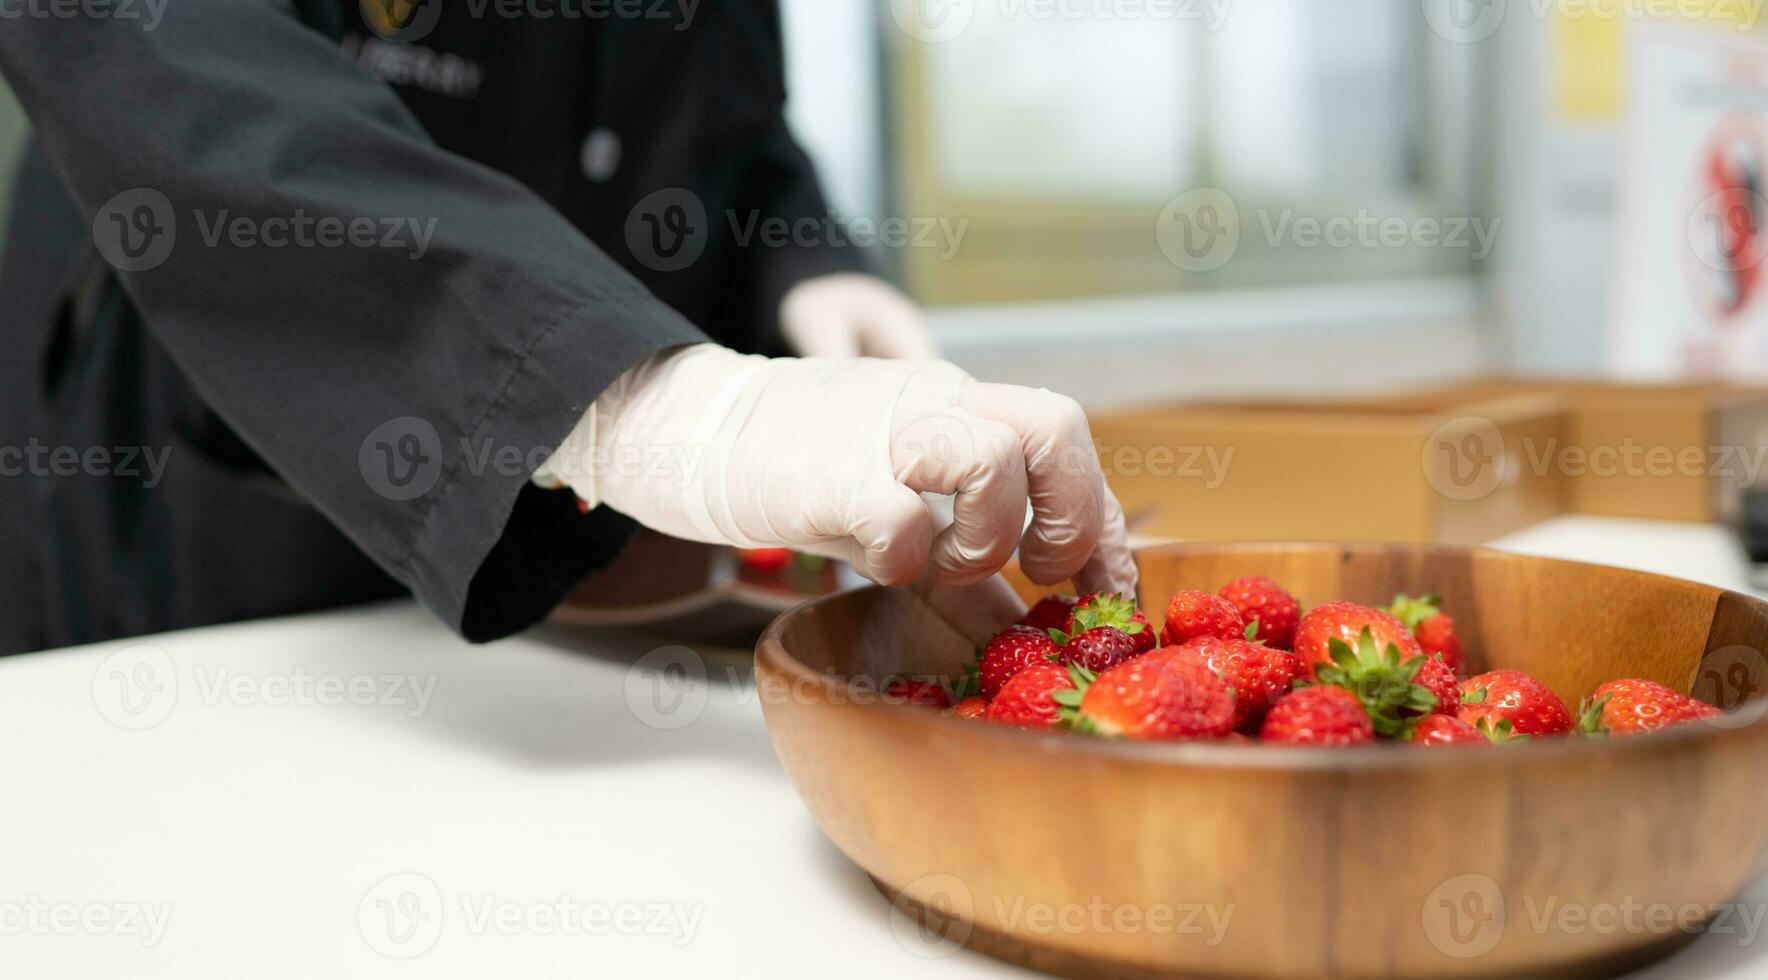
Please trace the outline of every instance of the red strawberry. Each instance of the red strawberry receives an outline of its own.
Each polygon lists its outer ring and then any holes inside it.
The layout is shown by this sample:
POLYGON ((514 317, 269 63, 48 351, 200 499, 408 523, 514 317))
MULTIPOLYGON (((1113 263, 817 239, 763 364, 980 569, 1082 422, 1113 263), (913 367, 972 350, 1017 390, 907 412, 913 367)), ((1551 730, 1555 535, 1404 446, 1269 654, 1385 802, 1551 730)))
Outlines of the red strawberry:
POLYGON ((1497 742, 1520 736, 1543 736, 1565 734, 1572 729, 1572 715, 1559 697, 1533 677, 1512 669, 1500 669, 1478 675, 1463 682, 1457 716, 1481 729, 1497 742))
POLYGON ((889 678, 882 691, 883 698, 888 701, 924 705, 943 709, 951 706, 953 702, 949 690, 941 683, 934 680, 904 676, 889 678))
POLYGON ((1295 630, 1300 616, 1300 605, 1296 599, 1269 577, 1254 576, 1238 579, 1229 583, 1221 590, 1220 595, 1236 607, 1246 622, 1258 624, 1255 639, 1272 647, 1285 650, 1292 649, 1295 630))
POLYGON ((1298 689, 1278 700, 1266 715, 1259 736, 1261 741, 1295 744, 1334 746, 1371 742, 1375 736, 1371 720, 1356 697, 1344 689, 1333 686, 1312 686, 1298 689))
POLYGON ((1144 653, 1154 648, 1156 637, 1145 616, 1135 608, 1134 601, 1116 593, 1096 593, 1081 597, 1070 613, 1059 634, 1053 632, 1052 637, 1058 644, 1065 644, 1068 638, 1100 626, 1115 627, 1133 639, 1136 653, 1144 653))
POLYGON ((1113 626, 1098 626, 1087 630, 1069 639, 1060 649, 1061 662, 1097 673, 1108 670, 1142 653, 1135 638, 1113 626))
POLYGON ((988 700, 980 696, 971 696, 957 703, 951 711, 952 716, 968 720, 980 720, 985 716, 989 707, 988 700))
POLYGON ((1463 663, 1462 652, 1452 618, 1441 611, 1441 598, 1433 595, 1413 597, 1402 594, 1397 596, 1388 611, 1407 625, 1413 632, 1426 654, 1439 654, 1453 671, 1459 674, 1463 663))
POLYGON ((1024 625, 1015 625, 1008 628, 989 641, 982 653, 978 670, 981 695, 992 700, 997 697, 1005 684, 1018 673, 1029 666, 1048 662, 1059 654, 1059 648, 1046 632, 1024 625))
POLYGON ((1302 616, 1296 629, 1293 651, 1300 662, 1304 676, 1313 676, 1313 664, 1332 661, 1331 641, 1336 639, 1353 649, 1363 629, 1370 630, 1378 650, 1384 650, 1390 645, 1397 647, 1401 663, 1422 655, 1422 650, 1409 629, 1398 619, 1382 611, 1348 602, 1336 601, 1324 603, 1302 616))
POLYGON ((1442 715, 1455 716, 1459 705, 1461 692, 1459 682, 1450 666, 1438 655, 1427 654, 1414 679, 1414 683, 1424 687, 1435 697, 1435 703, 1431 713, 1442 715))
POLYGON ((1580 706, 1579 731, 1589 735, 1637 734, 1691 721, 1713 717, 1721 713, 1718 709, 1654 682, 1638 679, 1619 679, 1600 685, 1580 706))
POLYGON ((1044 632, 1053 629, 1063 629, 1067 624, 1069 613, 1078 601, 1077 597, 1072 596, 1052 595, 1039 600, 1018 623, 1044 632))
POLYGON ((1012 677, 990 703, 985 717, 987 721, 1035 729, 1051 728, 1057 723, 1060 704, 1052 697, 1063 690, 1073 690, 1076 686, 1068 668, 1052 663, 1043 663, 1028 667, 1012 677))
POLYGON ((1369 717, 1375 732, 1384 737, 1393 737, 1403 733, 1407 718, 1432 713, 1439 703, 1437 695, 1428 687, 1418 682, 1419 675, 1429 666, 1444 673, 1439 676, 1433 673, 1433 680, 1446 682, 1453 689, 1455 681, 1440 660, 1427 660, 1420 656, 1403 656, 1398 645, 1391 643, 1378 647, 1371 627, 1365 626, 1358 635, 1354 647, 1334 637, 1328 640, 1332 662, 1316 664, 1314 674, 1320 683, 1340 687, 1356 696, 1369 717))
POLYGON ((1160 638, 1162 646, 1179 646, 1199 636, 1215 636, 1225 639, 1243 639, 1246 632, 1246 623, 1232 603, 1222 597, 1199 591, 1189 590, 1176 593, 1170 600, 1160 638))
POLYGON ((1291 690, 1298 668, 1296 658, 1286 651, 1243 640, 1229 640, 1203 635, 1188 642, 1178 649, 1199 659, 1218 674, 1235 692, 1235 729, 1244 730, 1255 725, 1272 705, 1291 690))
POLYGON ((1152 740, 1224 737, 1231 732, 1235 711, 1233 690, 1199 658, 1178 655, 1180 651, 1164 649, 1133 659, 1095 677, 1079 693, 1059 696, 1071 712, 1064 712, 1069 723, 1078 730, 1105 736, 1152 740))
POLYGON ((1490 745, 1486 735, 1472 725, 1452 715, 1444 714, 1432 714, 1421 719, 1409 730, 1405 740, 1423 747, 1469 744, 1490 745))

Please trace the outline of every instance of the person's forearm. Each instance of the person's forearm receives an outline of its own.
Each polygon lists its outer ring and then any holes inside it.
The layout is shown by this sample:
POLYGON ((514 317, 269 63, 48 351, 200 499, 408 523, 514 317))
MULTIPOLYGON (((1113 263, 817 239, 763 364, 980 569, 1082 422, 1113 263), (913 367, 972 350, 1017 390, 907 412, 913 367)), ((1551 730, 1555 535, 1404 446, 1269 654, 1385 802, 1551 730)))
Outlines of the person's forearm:
POLYGON ((389 88, 346 62, 331 43, 272 0, 177 0, 153 29, 116 18, 14 18, 0 25, 0 68, 30 114, 38 137, 150 327, 214 409, 301 493, 453 624, 459 625, 475 569, 494 545, 528 474, 496 464, 512 450, 525 459, 558 442, 607 383, 659 347, 703 340, 698 331, 649 296, 552 209, 515 181, 435 146, 389 88), (415 446, 420 493, 375 477, 378 454, 415 446))

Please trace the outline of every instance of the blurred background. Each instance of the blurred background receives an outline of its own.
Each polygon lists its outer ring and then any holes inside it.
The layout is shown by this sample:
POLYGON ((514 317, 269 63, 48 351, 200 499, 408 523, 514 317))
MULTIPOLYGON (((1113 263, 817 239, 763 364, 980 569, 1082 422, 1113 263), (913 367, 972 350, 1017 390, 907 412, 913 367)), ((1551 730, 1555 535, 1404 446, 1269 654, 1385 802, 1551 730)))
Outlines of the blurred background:
POLYGON ((1667 376, 1768 370, 1760 296, 1727 311, 1706 308, 1740 265, 1759 258, 1760 180, 1768 88, 1760 2, 1473 0, 1171 0, 883 0, 875 4, 786 0, 794 120, 844 215, 906 217, 911 227, 934 226, 928 244, 881 250, 886 269, 935 310, 942 342, 953 357, 981 375, 1068 390, 1093 406, 1211 394, 1337 392, 1494 371, 1667 376), (1708 239, 1729 228, 1731 256, 1702 254, 1708 239), (1743 191, 1707 201, 1727 180, 1743 191))
MULTIPOLYGON (((982 377, 1061 388, 1096 408, 1190 396, 1346 392, 1490 372, 1703 376, 1768 371, 1768 311, 1758 289, 1768 89, 1760 0, 1095 0, 784 0, 794 125, 817 159, 839 215, 878 226, 877 266, 932 308, 941 343, 952 357, 982 377)), ((12 167, 26 126, 9 95, 0 100, 0 167, 12 167)))

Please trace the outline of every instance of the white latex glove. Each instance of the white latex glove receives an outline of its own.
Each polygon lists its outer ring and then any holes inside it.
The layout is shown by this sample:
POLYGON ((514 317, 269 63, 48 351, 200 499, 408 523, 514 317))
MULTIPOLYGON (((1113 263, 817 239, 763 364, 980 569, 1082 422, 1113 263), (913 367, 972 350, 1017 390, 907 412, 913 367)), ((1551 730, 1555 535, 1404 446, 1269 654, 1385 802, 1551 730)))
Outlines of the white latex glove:
POLYGON ((1018 546, 1021 567, 1031 580, 1049 585, 1072 577, 1079 589, 1133 593, 1137 574, 1125 537, 1122 512, 1104 484, 1085 416, 1072 400, 1040 390, 979 383, 951 364, 934 361, 775 359, 743 355, 709 344, 663 352, 622 375, 596 402, 588 417, 536 479, 563 481, 592 505, 604 503, 650 528, 680 538, 746 548, 787 547, 846 560, 865 577, 883 584, 909 584, 928 571, 937 583, 978 583, 1000 569, 1018 546), (954 497, 954 523, 939 532, 919 491, 954 497))
POLYGON ((884 280, 861 274, 837 274, 808 279, 794 286, 782 300, 780 313, 781 331, 794 352, 807 357, 845 357, 870 356, 899 359, 933 359, 939 355, 919 307, 908 297, 884 280))

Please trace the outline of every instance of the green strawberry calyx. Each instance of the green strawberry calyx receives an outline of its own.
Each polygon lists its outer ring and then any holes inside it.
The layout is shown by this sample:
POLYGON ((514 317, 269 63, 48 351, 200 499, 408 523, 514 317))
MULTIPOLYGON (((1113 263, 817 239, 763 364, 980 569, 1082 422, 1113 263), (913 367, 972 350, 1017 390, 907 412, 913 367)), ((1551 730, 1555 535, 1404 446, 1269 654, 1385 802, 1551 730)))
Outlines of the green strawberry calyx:
POLYGON ((1390 642, 1384 651, 1379 649, 1369 627, 1363 627, 1354 648, 1339 639, 1329 640, 1331 663, 1316 666, 1315 673, 1318 682, 1345 688, 1359 699, 1379 735, 1390 738, 1405 734, 1407 716, 1429 714, 1436 706, 1436 696, 1428 689, 1414 681, 1425 659, 1417 656, 1402 663, 1398 646, 1390 642))
POLYGON ((1146 626, 1134 618, 1137 612, 1134 601, 1117 593, 1102 593, 1075 607, 1071 615, 1071 621, 1076 634, 1100 626, 1111 626, 1131 635, 1141 633, 1146 626))
POLYGON ((1440 613, 1442 609, 1442 600, 1440 596, 1428 594, 1414 597, 1402 593, 1397 595, 1387 611, 1392 615, 1404 622, 1408 629, 1416 630, 1422 622, 1440 613))
POLYGON ((1580 734, 1593 737, 1602 737, 1608 735, 1608 728, 1603 722, 1603 711, 1612 696, 1611 692, 1593 700, 1586 698, 1580 704, 1578 711, 1578 721, 1576 729, 1580 734))
POLYGON ((1258 638, 1259 625, 1259 621, 1255 616, 1247 625, 1244 631, 1244 637, 1246 641, 1262 645, 1264 641, 1258 638))
POLYGON ((1099 734, 1092 721, 1081 714, 1080 707, 1086 691, 1097 677, 1096 673, 1083 667, 1070 664, 1068 668, 1068 675, 1074 687, 1053 692, 1050 697, 1058 706, 1057 728, 1088 734, 1099 734))
POLYGON ((1526 734, 1515 732, 1512 721, 1508 719, 1502 719, 1495 723, 1488 717, 1481 717, 1476 722, 1474 727, 1491 742, 1495 744, 1504 744, 1514 742, 1527 741, 1531 737, 1526 734))
POLYGON ((973 658, 965 664, 960 675, 955 683, 950 686, 954 700, 962 700, 968 697, 981 695, 980 669, 983 647, 975 646, 973 658))

